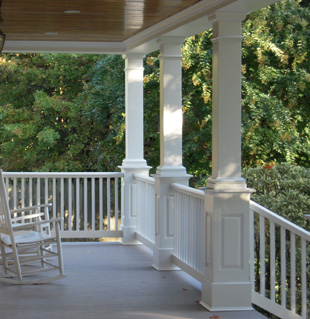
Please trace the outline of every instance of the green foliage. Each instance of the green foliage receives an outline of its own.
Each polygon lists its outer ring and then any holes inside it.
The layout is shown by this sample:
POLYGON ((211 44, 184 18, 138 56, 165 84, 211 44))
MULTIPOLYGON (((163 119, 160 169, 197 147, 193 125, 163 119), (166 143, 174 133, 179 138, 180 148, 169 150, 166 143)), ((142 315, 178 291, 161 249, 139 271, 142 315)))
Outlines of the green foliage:
POLYGON ((120 162, 124 149, 123 137, 124 133, 124 88, 123 61, 121 57, 52 54, 36 55, 17 55, 7 54, 0 62, 1 81, 0 90, 0 118, 2 124, 0 130, 0 165, 4 170, 13 171, 102 171, 114 170, 120 162))
POLYGON ((159 95, 159 60, 158 56, 159 52, 157 51, 152 54, 147 56, 145 60, 144 67, 145 67, 144 72, 144 156, 147 161, 148 165, 152 167, 151 173, 155 173, 155 169, 159 166, 160 151, 159 136, 160 111, 159 104, 160 106, 159 95))
POLYGON ((188 173, 194 176, 191 182, 194 185, 202 178, 211 173, 211 160, 212 120, 211 116, 212 110, 211 96, 212 84, 212 44, 211 42, 212 32, 208 31, 196 36, 191 37, 186 40, 183 46, 183 110, 184 117, 183 136, 183 164, 187 169, 188 173))
POLYGON ((295 163, 306 167, 310 166, 310 109, 308 104, 310 88, 310 54, 309 45, 310 31, 309 27, 310 17, 310 10, 308 6, 302 6, 298 0, 286 0, 251 14, 245 22, 243 29, 244 36, 243 51, 243 129, 242 133, 243 141, 243 165, 263 165, 271 161, 295 163))
POLYGON ((96 62, 85 77, 85 84, 83 88, 83 92, 77 97, 77 103, 81 110, 81 116, 88 124, 89 133, 83 137, 88 140, 89 153, 87 160, 85 157, 84 170, 95 171, 116 171, 118 165, 120 165, 125 155, 125 92, 124 61, 121 56, 105 56, 96 62))
POLYGON ((310 169, 285 163, 276 165, 270 164, 253 168, 247 168, 243 169, 243 177, 246 178, 248 187, 256 189, 256 192, 251 196, 252 200, 267 208, 301 227, 310 229, 304 216, 310 212, 310 169))
MULTIPOLYGON (((0 120, 0 165, 7 170, 115 170, 124 157, 124 62, 120 56, 73 55, 55 54, 4 54, 0 60, 0 120)), ((243 26, 244 39, 243 50, 243 104, 242 151, 243 165, 248 167, 273 162, 287 162, 309 167, 310 142, 310 109, 308 105, 310 88, 309 59, 309 31, 310 11, 307 0, 286 0, 249 15, 243 26)), ((191 185, 204 185, 206 176, 211 173, 211 132, 212 118, 211 114, 212 62, 212 31, 207 31, 189 38, 183 44, 183 163, 189 173, 194 175, 191 185)), ((159 66, 158 51, 145 57, 144 95, 145 157, 154 170, 159 164, 159 66)))

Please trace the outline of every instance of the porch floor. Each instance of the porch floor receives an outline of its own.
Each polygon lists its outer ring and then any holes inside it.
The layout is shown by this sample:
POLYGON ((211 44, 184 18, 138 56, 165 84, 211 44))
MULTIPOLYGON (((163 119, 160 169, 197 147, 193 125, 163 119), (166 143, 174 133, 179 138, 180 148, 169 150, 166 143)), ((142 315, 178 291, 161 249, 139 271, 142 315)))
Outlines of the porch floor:
POLYGON ((22 286, 0 283, 0 317, 7 319, 97 319, 175 319, 215 318, 222 319, 261 319, 265 317, 254 311, 234 312, 209 312, 199 304, 201 284, 182 271, 175 271, 159 272, 151 267, 152 258, 149 249, 142 245, 132 246, 123 246, 117 243, 104 243, 70 244, 63 243, 63 249, 66 278, 55 282, 41 285, 26 285, 22 286))

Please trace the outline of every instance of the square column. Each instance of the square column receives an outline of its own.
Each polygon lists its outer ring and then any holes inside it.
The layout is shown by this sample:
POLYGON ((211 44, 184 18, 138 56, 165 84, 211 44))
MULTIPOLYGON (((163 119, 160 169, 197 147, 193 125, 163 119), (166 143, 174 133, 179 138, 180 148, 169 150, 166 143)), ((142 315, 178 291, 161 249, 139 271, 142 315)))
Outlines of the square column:
POLYGON ((241 177, 241 92, 242 40, 242 21, 247 16, 243 13, 233 12, 220 12, 208 18, 213 22, 213 50, 212 81, 213 85, 212 90, 212 177, 208 179, 207 188, 216 189, 245 188, 245 182, 241 177))
POLYGON ((186 174, 186 171, 182 164, 182 134, 183 124, 182 101, 182 61, 181 46, 184 41, 184 38, 176 37, 163 37, 158 40, 160 47, 160 126, 160 165, 157 169, 157 174, 171 176, 171 174, 182 175, 186 174))
POLYGON ((219 12, 209 18, 213 24, 213 69, 212 142, 212 177, 208 179, 205 195, 206 229, 206 254, 201 304, 211 311, 223 311, 246 310, 252 309, 251 300, 251 290, 249 266, 249 205, 251 190, 247 189, 245 180, 241 176, 241 76, 242 20, 246 18, 246 13, 232 12, 219 12))
POLYGON ((124 174, 122 186, 123 205, 122 210, 122 221, 121 228, 123 232, 123 236, 121 240, 122 244, 136 244, 139 242, 135 239, 136 223, 136 214, 133 200, 135 189, 134 174, 149 174, 149 169, 144 158, 143 108, 143 81, 144 73, 143 62, 144 54, 131 54, 127 53, 124 57, 125 61, 125 102, 126 124, 126 157, 123 161, 121 169, 124 174))
POLYGON ((179 269, 171 261, 171 257, 173 250, 174 227, 173 202, 173 195, 170 189, 170 183, 179 183, 187 186, 190 176, 186 174, 186 170, 182 163, 182 128, 183 124, 182 105, 182 61, 181 48, 184 38, 174 37, 163 37, 158 40, 160 47, 160 166, 158 167, 155 176, 155 193, 156 213, 155 245, 153 259, 153 267, 159 270, 170 270, 179 269))

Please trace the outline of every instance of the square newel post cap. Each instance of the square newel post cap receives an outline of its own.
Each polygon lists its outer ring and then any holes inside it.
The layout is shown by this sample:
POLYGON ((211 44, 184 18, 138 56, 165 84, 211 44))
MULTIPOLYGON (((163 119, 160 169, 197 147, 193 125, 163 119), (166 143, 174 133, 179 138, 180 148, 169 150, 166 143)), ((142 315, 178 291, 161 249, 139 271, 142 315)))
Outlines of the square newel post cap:
POLYGON ((210 177, 207 182, 207 187, 203 189, 206 192, 222 192, 251 193, 255 192, 255 189, 253 189, 247 188, 246 180, 245 179, 241 177, 227 178, 221 178, 217 177, 217 178, 210 177))

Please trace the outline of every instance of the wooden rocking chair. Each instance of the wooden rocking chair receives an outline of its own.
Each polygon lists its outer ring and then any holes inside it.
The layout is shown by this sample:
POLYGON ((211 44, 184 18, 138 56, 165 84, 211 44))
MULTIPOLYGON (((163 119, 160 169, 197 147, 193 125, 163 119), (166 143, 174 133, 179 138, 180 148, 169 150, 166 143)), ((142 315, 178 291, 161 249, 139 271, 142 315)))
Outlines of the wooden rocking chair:
POLYGON ((48 215, 41 212, 42 207, 46 209, 48 205, 41 205, 11 210, 9 209, 8 198, 3 176, 0 169, 0 244, 4 276, 0 276, 0 281, 9 283, 20 284, 39 284, 64 278, 61 241, 60 234, 60 228, 61 218, 41 220, 42 216, 48 215), (50 276, 38 276, 38 272, 54 271, 56 274, 52 272, 50 276), (54 236, 51 235, 50 226, 53 223, 54 236), (11 214, 19 214, 18 217, 12 218, 11 214), (55 263, 50 260, 53 257, 57 259, 55 263), (52 244, 57 244, 53 250, 52 244))

